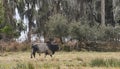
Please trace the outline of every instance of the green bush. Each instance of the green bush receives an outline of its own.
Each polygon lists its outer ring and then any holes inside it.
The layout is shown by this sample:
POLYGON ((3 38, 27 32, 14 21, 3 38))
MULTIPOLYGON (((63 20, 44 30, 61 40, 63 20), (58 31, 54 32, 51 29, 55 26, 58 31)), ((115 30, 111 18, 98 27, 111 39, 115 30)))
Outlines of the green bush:
POLYGON ((60 14, 56 14, 54 15, 49 17, 49 20, 46 26, 47 26, 47 31, 49 32, 49 36, 53 36, 54 34, 54 36, 63 37, 68 36, 68 27, 67 22, 68 24, 66 17, 64 15, 60 14))
POLYGON ((96 40, 103 40, 101 41, 106 40, 112 39, 113 40, 115 38, 119 38, 116 36, 120 36, 120 32, 119 34, 120 31, 120 29, 119 25, 115 27, 111 26, 106 26, 101 28, 100 26, 99 28, 97 24, 96 24, 93 26, 92 27, 88 25, 90 24, 87 23, 75 22, 71 22, 69 25, 69 35, 73 38, 75 38, 81 40, 93 40, 91 41, 96 40))

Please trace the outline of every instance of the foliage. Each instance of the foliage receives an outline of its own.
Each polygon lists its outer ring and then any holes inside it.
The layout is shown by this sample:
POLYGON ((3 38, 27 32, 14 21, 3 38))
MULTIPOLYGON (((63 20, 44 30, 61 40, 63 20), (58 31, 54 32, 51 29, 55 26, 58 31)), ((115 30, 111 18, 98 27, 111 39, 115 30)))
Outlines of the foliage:
MULTIPOLYGON (((19 35, 22 30, 24 30, 23 26, 23 22, 20 22, 18 27, 17 25, 12 18, 15 12, 15 9, 17 9, 21 19, 21 21, 24 20, 24 16, 27 20, 28 19, 29 24, 28 22, 29 29, 28 32, 28 39, 31 39, 31 33, 32 29, 35 29, 32 27, 36 27, 38 32, 36 33, 38 34, 42 34, 43 36, 48 35, 49 37, 53 36, 64 37, 72 36, 70 37, 75 38, 81 40, 107 40, 112 38, 113 39, 118 37, 120 32, 119 29, 120 28, 111 27, 115 24, 114 21, 119 21, 120 20, 119 13, 119 0, 114 1, 110 0, 107 0, 105 4, 106 12, 105 16, 106 18, 106 25, 110 24, 111 26, 106 26, 102 28, 98 28, 98 23, 101 23, 101 13, 101 6, 100 8, 101 1, 99 0, 73 0, 75 1, 67 0, 45 0, 10 0, 8 3, 8 0, 3 0, 3 4, 4 4, 3 6, 0 0, 0 33, 3 33, 3 35, 10 35, 12 39, 13 38, 19 35), (95 18, 94 16, 93 14, 95 14, 95 18), (109 21, 109 20, 113 20, 113 21, 109 21), (36 23, 34 22, 35 20, 36 22, 36 23), (12 26, 13 24, 15 26, 12 26), (9 14, 7 13, 10 12, 9 14), (98 22, 97 24, 95 23, 98 22), (10 24, 11 26, 9 26, 10 24), (114 3, 116 4, 113 4, 114 3)), ((2 38, 1 34, 0 35, 2 38)))
MULTIPOLYGON (((11 39, 11 38, 14 38, 19 36, 19 33, 16 28, 14 27, 16 24, 14 24, 15 23, 14 20, 11 20, 11 19, 13 19, 12 15, 6 15, 9 14, 7 12, 10 12, 10 14, 11 14, 11 11, 8 11, 8 9, 6 8, 6 6, 4 5, 4 1, 0 1, 0 40, 2 38, 2 39, 11 39), (6 17, 8 17, 8 21, 6 17), (11 16, 10 18, 9 16, 11 16), (13 26, 13 24, 15 25, 13 26), (7 11, 6 10, 7 9, 7 11), (10 21, 9 20, 10 20, 10 21)), ((9 10, 12 10, 9 8, 9 10)))
POLYGON ((67 19, 65 18, 66 17, 61 14, 57 14, 55 15, 54 15, 50 17, 49 16, 49 20, 47 24, 48 25, 46 25, 49 32, 49 34, 50 36, 55 35, 53 36, 63 37, 67 36, 69 31, 68 30, 67 19))
POLYGON ((54 36, 64 37, 71 36, 73 38, 80 40, 93 40, 91 41, 100 40, 109 40, 113 39, 112 40, 119 35, 120 31, 118 30, 120 30, 119 26, 114 27, 112 26, 107 26, 100 28, 102 27, 97 27, 100 26, 96 23, 95 22, 94 26, 91 27, 91 25, 90 27, 88 23, 87 25, 87 21, 83 21, 79 22, 81 21, 75 22, 77 21, 73 21, 69 23, 68 24, 66 17, 61 14, 57 14, 52 16, 51 17, 50 15, 49 20, 46 25, 47 30, 49 35, 53 37, 54 36))
POLYGON ((84 39, 82 40, 93 40, 91 41, 96 40, 107 40, 112 39, 116 37, 119 38, 116 36, 119 36, 120 31, 118 30, 120 30, 119 26, 114 27, 112 26, 108 26, 100 28, 98 28, 98 24, 96 24, 92 27, 91 27, 86 23, 82 24, 84 23, 78 22, 73 22, 71 23, 70 23, 69 27, 69 31, 72 38, 75 38, 80 40, 84 39))
POLYGON ((13 29, 11 26, 12 25, 8 25, 4 26, 1 30, 0 28, 0 32, 4 34, 4 36, 9 37, 7 38, 11 38, 18 37, 19 36, 19 32, 18 32, 14 30, 13 29))
POLYGON ((2 29, 1 30, 2 32, 8 35, 12 34, 12 27, 8 25, 6 26, 2 29))
POLYGON ((85 39, 89 39, 94 37, 95 33, 94 34, 95 30, 94 28, 96 27, 92 27, 92 29, 89 25, 85 24, 87 23, 83 24, 80 22, 74 22, 70 24, 69 27, 70 34, 72 38, 75 38, 79 40, 85 39))

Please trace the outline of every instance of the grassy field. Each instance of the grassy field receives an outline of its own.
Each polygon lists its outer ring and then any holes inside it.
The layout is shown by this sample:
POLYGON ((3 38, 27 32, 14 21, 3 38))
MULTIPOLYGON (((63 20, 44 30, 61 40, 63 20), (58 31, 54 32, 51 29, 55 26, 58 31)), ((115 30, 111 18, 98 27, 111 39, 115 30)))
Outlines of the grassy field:
POLYGON ((120 52, 56 52, 54 56, 52 58, 49 56, 48 55, 45 59, 44 57, 44 54, 41 54, 41 56, 37 55, 36 58, 31 59, 30 56, 30 52, 5 52, 4 54, 0 54, 0 69, 120 69, 120 52))

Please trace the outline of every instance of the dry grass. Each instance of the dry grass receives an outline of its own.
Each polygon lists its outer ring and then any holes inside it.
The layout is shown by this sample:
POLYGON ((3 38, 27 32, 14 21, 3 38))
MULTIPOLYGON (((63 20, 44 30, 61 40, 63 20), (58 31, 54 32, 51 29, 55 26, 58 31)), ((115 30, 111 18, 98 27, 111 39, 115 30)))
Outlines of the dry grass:
POLYGON ((5 51, 9 52, 12 51, 12 52, 25 51, 30 49, 30 43, 25 43, 27 42, 20 43, 15 41, 11 41, 7 42, 0 40, 0 52, 7 52, 5 51))
POLYGON ((112 58, 120 60, 120 52, 57 52, 53 57, 52 59, 50 56, 48 56, 45 58, 44 59, 44 54, 43 54, 40 56, 37 55, 35 59, 31 59, 30 56, 30 52, 5 52, 4 54, 0 56, 0 69, 22 69, 24 68, 16 68, 21 66, 22 67, 22 65, 26 65, 26 68, 32 65, 34 67, 30 69, 120 69, 120 68, 114 67, 92 67, 88 64, 92 61, 91 60, 97 59, 95 58, 106 59, 110 59, 112 58))

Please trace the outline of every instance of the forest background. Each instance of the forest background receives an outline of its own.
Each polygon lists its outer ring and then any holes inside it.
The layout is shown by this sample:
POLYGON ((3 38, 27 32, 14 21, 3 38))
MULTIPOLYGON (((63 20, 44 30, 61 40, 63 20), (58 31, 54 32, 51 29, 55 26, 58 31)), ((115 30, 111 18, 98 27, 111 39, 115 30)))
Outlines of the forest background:
POLYGON ((61 50, 70 51, 71 51, 71 47, 66 43, 71 39, 76 40, 77 44, 72 47, 72 50, 76 50, 80 51, 83 50, 102 51, 119 51, 120 49, 120 4, 120 0, 0 0, 0 44, 1 50, 10 51, 15 51, 22 50, 24 51, 30 48, 30 44, 34 41, 32 41, 33 36, 37 36, 37 40, 40 40, 41 36, 43 37, 45 42, 48 38, 59 38, 58 42, 61 46, 61 50), (22 34, 26 34, 25 40, 21 42, 21 40, 17 41, 22 34), (14 16, 19 15, 19 19, 18 19, 14 16), (16 10, 18 11, 16 14, 16 10))

